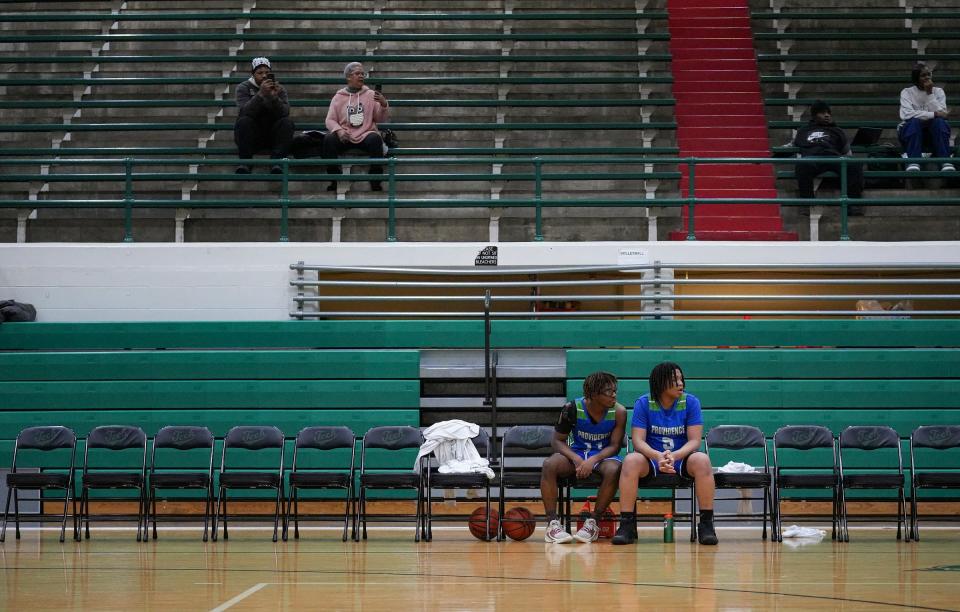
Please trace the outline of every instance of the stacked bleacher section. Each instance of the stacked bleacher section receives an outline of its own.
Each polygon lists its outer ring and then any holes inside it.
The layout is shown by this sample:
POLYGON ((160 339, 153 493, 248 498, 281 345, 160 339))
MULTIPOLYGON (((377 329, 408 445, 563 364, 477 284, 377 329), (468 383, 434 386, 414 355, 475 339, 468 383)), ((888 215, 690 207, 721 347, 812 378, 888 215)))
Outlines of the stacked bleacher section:
MULTIPOLYGON (((795 130, 809 119, 808 106, 820 98, 831 105, 834 119, 852 137, 859 127, 876 127, 884 129, 878 146, 854 148, 855 156, 866 157, 891 146, 900 151, 896 130, 899 121, 899 92, 909 85, 912 66, 922 61, 934 71, 935 82, 946 91, 949 105, 956 97, 957 77, 953 68, 960 57, 956 50, 960 27, 960 8, 929 0, 863 0, 847 7, 823 2, 815 5, 797 0, 751 0, 755 39, 773 151, 788 152, 795 130)), ((937 206, 936 201, 958 196, 959 180, 941 174, 937 165, 929 164, 917 178, 906 179, 904 165, 875 163, 866 167, 866 199, 886 199, 866 208, 866 216, 851 220, 858 240, 893 240, 954 239, 957 235, 957 216, 960 211, 955 205, 937 206), (920 198, 928 201, 920 205, 900 205, 897 199, 920 198)), ((821 238, 834 239, 841 233, 838 209, 826 206, 820 224, 821 238)), ((792 167, 778 166, 778 190, 783 197, 795 197, 796 187, 792 167)), ((821 197, 838 197, 837 180, 821 184, 821 197)), ((803 218, 796 226, 802 240, 818 230, 807 226, 803 218)), ((957 131, 954 119, 954 143, 957 131)))
MULTIPOLYGON (((329 97, 342 83, 343 64, 361 58, 392 103, 391 128, 398 133, 396 195, 401 199, 394 236, 398 240, 638 240, 682 229, 678 209, 658 210, 658 203, 680 195, 666 1, 568 3, 527 0, 467 0, 452 10, 446 2, 248 0, 6 2, 0 20, 0 47, 8 57, 0 119, 0 241, 116 241, 125 236, 141 241, 381 241, 393 229, 382 199, 368 191, 362 163, 330 194, 322 163, 291 167, 289 183, 260 171, 248 178, 233 175, 233 87, 248 75, 249 58, 267 54, 290 93, 298 129, 321 129, 329 97), (550 201, 541 226, 528 203, 532 195, 550 201), (282 199, 293 199, 288 229, 276 210, 282 199), (137 159, 134 185, 123 181, 126 159, 137 159), (124 208, 141 198, 152 202, 124 220, 124 208)), ((291 439, 306 425, 348 425, 358 436, 375 425, 425 426, 465 414, 460 405, 426 400, 444 387, 425 382, 424 354, 439 349, 478 351, 484 344, 482 320, 464 321, 363 321, 44 323, 0 326, 0 461, 7 462, 17 431, 33 425, 62 424, 83 436, 97 425, 128 423, 153 434, 165 425, 203 425, 221 439, 234 424, 277 425, 291 439)), ((752 424, 769 435, 785 424, 818 423, 838 432, 847 425, 887 424, 905 438, 919 425, 960 422, 960 328, 955 320, 494 320, 491 342, 498 349, 546 349, 563 354, 563 373, 533 385, 556 399, 577 395, 584 375, 601 367, 621 376, 620 397, 626 404, 645 391, 649 367, 665 358, 684 364, 690 390, 702 396, 709 425, 752 424)), ((751 3, 772 151, 781 152, 814 98, 830 101, 844 127, 877 126, 895 141, 897 97, 915 60, 927 61, 950 91, 959 10, 915 2, 868 2, 852 10, 815 10, 796 0, 751 3)), ((885 202, 870 202, 866 217, 853 220, 858 238, 957 238, 957 207, 900 205, 897 198, 924 194, 933 205, 957 189, 932 171, 901 187, 884 187, 885 202)), ((519 403, 500 412, 500 426, 552 422, 556 408, 519 403)), ((833 208, 825 207, 823 236, 842 232, 833 208)), ((794 195, 790 169, 782 167, 777 186, 782 197, 794 195)), ((810 237, 809 223, 794 216, 786 228, 810 237)), ((902 171, 868 173, 868 178, 904 180, 902 171)), ((529 379, 502 381, 522 395, 529 379)), ((472 410, 470 418, 490 427, 485 411, 472 410)))
MULTIPOLYGON (((491 234, 508 241, 533 238, 533 214, 529 204, 514 209, 516 198, 571 199, 583 200, 577 207, 546 209, 545 230, 555 239, 646 239, 646 200, 678 193, 676 165, 644 163, 637 156, 676 155, 666 19, 662 2, 587 3, 570 8, 567 3, 477 0, 459 4, 408 2, 192 1, 169 2, 17 2, 4 5, 0 47, 16 58, 5 80, 1 134, 7 156, 59 159, 53 164, 4 165, 4 195, 5 203, 4 240, 14 240, 12 209, 18 209, 20 240, 116 240, 123 235, 123 199, 152 199, 159 205, 137 209, 129 223, 138 241, 275 240, 280 235, 277 209, 282 187, 278 177, 235 177, 232 163, 202 163, 235 158, 233 87, 247 77, 250 57, 269 55, 281 82, 288 88, 297 129, 321 129, 330 96, 343 84, 342 67, 360 58, 392 103, 391 127, 399 135, 397 197, 433 201, 401 210, 396 238, 464 240, 491 234), (96 164, 88 160, 128 158, 145 158, 130 189, 123 183, 123 162, 96 164), (515 164, 510 159, 543 157, 543 184, 534 186, 533 163, 515 164), (574 164, 551 161, 569 154, 605 156, 603 162, 574 164), (57 201, 87 200, 86 204, 50 208, 57 201), (634 160, 622 165, 608 163, 615 155, 634 160), (619 200, 627 202, 613 209, 602 205, 619 200)), ((305 202, 292 210, 289 240, 384 240, 385 213, 362 181, 341 181, 340 193, 328 193, 322 165, 298 167, 284 197, 305 202)))

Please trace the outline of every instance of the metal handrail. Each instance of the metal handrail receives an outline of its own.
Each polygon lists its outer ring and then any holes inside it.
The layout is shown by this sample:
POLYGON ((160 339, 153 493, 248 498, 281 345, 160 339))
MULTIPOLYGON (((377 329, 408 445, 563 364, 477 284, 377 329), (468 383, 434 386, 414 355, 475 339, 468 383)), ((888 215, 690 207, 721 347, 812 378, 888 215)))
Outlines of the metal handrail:
POLYGON ((410 268, 313 265, 300 262, 289 266, 297 275, 289 284, 299 292, 292 299, 294 307, 289 316, 296 318, 359 317, 476 318, 480 311, 471 309, 462 312, 438 310, 430 311, 383 311, 345 310, 305 312, 304 306, 335 302, 376 303, 451 303, 482 304, 483 319, 498 318, 630 317, 745 316, 779 317, 783 316, 888 318, 902 316, 960 316, 960 292, 912 293, 901 291, 895 293, 751 294, 673 294, 673 285, 717 285, 746 284, 754 286, 802 285, 893 286, 927 285, 960 286, 960 278, 928 278, 762 279, 675 279, 660 277, 664 270, 703 271, 730 270, 740 271, 793 270, 835 272, 839 270, 868 272, 913 270, 939 273, 960 271, 960 264, 906 263, 878 263, 859 266, 825 263, 802 266, 795 264, 756 264, 743 266, 730 264, 667 264, 662 262, 621 266, 566 266, 554 268, 478 269, 410 268), (947 302, 947 307, 933 304, 930 310, 863 310, 811 308, 807 310, 790 309, 677 309, 672 304, 679 301, 756 302, 798 301, 803 302, 848 302, 862 300, 907 300, 947 302), (376 274, 460 276, 521 275, 531 277, 522 281, 393 281, 321 280, 321 275, 328 274, 376 274), (607 287, 656 286, 660 291, 655 295, 590 294, 565 293, 552 295, 492 294, 495 289, 599 286, 607 287), (304 288, 318 290, 331 287, 352 288, 363 287, 439 289, 454 288, 476 289, 476 293, 469 295, 434 294, 352 295, 305 295, 304 288), (540 310, 534 305, 546 302, 638 302, 655 308, 636 310, 540 310), (602 272, 625 275, 618 279, 541 281, 539 275, 580 273, 593 274, 602 272), (532 311, 495 312, 491 306, 497 304, 530 303, 532 311), (636 279, 626 275, 644 271, 653 272, 657 278, 636 279), (305 279, 308 272, 317 273, 317 280, 305 279))
MULTIPOLYGON (((756 316, 771 317, 819 317, 832 316, 847 317, 852 316, 874 318, 912 318, 916 316, 960 316, 960 309, 952 310, 911 311, 829 310, 679 310, 659 309, 655 311, 547 311, 525 312, 490 312, 490 318, 609 318, 640 317, 656 319, 693 316, 716 317, 730 316, 739 318, 756 316)), ((432 311, 326 311, 314 313, 295 311, 288 314, 297 319, 309 318, 352 317, 387 318, 409 317, 416 318, 478 318, 477 312, 432 311)))
MULTIPOLYGON (((0 180, 43 181, 116 179, 125 181, 123 198, 90 200, 65 200, 8 199, 0 201, 1 208, 81 207, 123 208, 125 212, 125 241, 132 241, 132 210, 139 207, 214 208, 247 207, 280 208, 280 241, 287 241, 289 208, 341 208, 345 207, 386 208, 388 212, 386 241, 396 241, 396 209, 458 206, 529 207, 535 211, 535 241, 544 240, 542 208, 579 206, 598 207, 687 207, 687 240, 695 240, 696 206, 705 204, 756 203, 809 206, 813 201, 801 198, 707 198, 696 195, 697 166, 732 164, 753 164, 790 165, 831 162, 837 165, 841 184, 839 197, 816 199, 817 206, 840 206, 840 240, 849 240, 847 208, 855 202, 847 196, 847 170, 850 163, 863 164, 865 160, 851 157, 810 158, 584 157, 580 156, 536 157, 423 158, 375 158, 272 160, 137 158, 103 159, 6 159, 0 163, 14 166, 89 165, 122 164, 123 173, 7 175, 0 180), (570 172, 548 173, 545 167, 558 164, 591 166, 597 164, 642 166, 643 171, 589 172, 590 178, 642 180, 664 178, 683 180, 682 171, 654 172, 653 165, 664 164, 687 169, 688 196, 675 198, 648 198, 643 194, 630 198, 588 198, 544 197, 543 180, 571 180, 579 175, 570 172), (191 200, 136 198, 133 183, 138 180, 187 180, 192 181, 229 180, 269 180, 280 182, 280 195, 269 198, 191 200), (291 173, 296 166, 386 165, 386 175, 356 174, 338 176, 339 181, 387 180, 387 197, 352 201, 289 197, 290 180, 317 181, 331 180, 328 175, 291 173), (493 199, 404 199, 397 195, 397 181, 441 180, 456 181, 483 179, 533 182, 533 195, 525 198, 493 199), (277 176, 188 173, 134 173, 136 166, 185 164, 191 167, 234 165, 240 163, 262 166, 279 164, 283 172, 277 176), (522 173, 502 174, 493 169, 488 173, 468 173, 399 174, 398 167, 417 165, 530 165, 533 169, 522 173)), ((932 198, 860 198, 855 203, 888 206, 921 205, 946 206, 960 204, 960 197, 940 197, 932 198)), ((901 164, 901 159, 871 158, 870 163, 901 164)), ((902 172, 904 176, 942 176, 934 172, 902 172)), ((948 162, 954 158, 926 158, 927 162, 948 162)))

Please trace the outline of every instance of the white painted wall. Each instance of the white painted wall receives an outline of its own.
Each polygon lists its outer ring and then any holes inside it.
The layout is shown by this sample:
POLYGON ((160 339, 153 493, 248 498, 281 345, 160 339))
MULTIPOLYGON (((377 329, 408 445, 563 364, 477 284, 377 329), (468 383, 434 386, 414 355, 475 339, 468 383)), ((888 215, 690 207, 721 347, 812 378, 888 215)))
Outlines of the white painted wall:
MULTIPOLYGON (((474 258, 488 243, 287 243, 37 244, 0 244, 0 299, 14 299, 36 305, 41 321, 271 320, 286 320, 296 291, 288 284, 296 275, 288 266, 299 261, 322 265, 474 268, 474 258)), ((543 243, 499 243, 499 267, 531 267, 640 264, 658 260, 667 265, 704 263, 729 264, 783 263, 788 264, 836 263, 849 265, 894 263, 960 264, 960 242, 879 243, 857 242, 778 243, 710 242, 641 242, 543 243)))

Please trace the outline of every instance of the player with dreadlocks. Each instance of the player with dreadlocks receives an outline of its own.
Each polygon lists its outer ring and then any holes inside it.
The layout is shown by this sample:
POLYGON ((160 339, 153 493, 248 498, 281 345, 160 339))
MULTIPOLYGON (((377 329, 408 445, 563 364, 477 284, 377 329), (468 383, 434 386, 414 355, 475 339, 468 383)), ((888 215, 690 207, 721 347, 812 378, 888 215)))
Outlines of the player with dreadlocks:
POLYGON ((632 439, 635 451, 628 454, 623 463, 619 480, 621 511, 621 521, 612 544, 631 544, 637 541, 635 508, 639 484, 649 482, 660 474, 678 474, 683 478, 694 481, 697 499, 700 509, 700 522, 698 526, 698 539, 701 544, 715 545, 718 541, 713 524, 713 510, 715 486, 711 464, 708 456, 699 450, 703 433, 703 421, 700 402, 696 396, 685 392, 683 371, 678 364, 666 361, 654 367, 649 377, 650 393, 642 395, 635 403, 632 421, 632 439))
POLYGON ((587 376, 583 384, 583 396, 565 404, 556 425, 552 446, 555 453, 544 461, 541 474, 541 494, 548 523, 544 541, 554 543, 566 543, 574 540, 585 543, 593 542, 600 536, 598 521, 615 495, 620 472, 620 452, 626 429, 626 408, 617 402, 617 378, 612 374, 600 371, 587 376), (582 528, 574 535, 567 533, 557 515, 558 480, 565 478, 585 479, 596 472, 601 479, 593 515, 585 520, 582 528))

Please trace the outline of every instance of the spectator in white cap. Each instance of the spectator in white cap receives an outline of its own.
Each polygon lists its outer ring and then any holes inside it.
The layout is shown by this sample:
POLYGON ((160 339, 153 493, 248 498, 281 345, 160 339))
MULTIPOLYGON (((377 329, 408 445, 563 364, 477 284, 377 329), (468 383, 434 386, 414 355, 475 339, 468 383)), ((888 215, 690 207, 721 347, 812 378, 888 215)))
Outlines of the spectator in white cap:
MULTIPOLYGON (((382 158, 384 154, 384 143, 377 124, 389 120, 389 103, 380 91, 369 88, 365 84, 367 73, 361 62, 351 62, 343 69, 347 84, 334 95, 330 103, 325 123, 328 132, 323 141, 322 158, 335 159, 347 149, 355 148, 364 151, 370 158, 382 158)), ((328 174, 342 174, 341 166, 328 166, 328 174)), ((384 167, 377 165, 370 168, 370 174, 382 174, 384 167)), ((378 191, 382 190, 381 181, 371 181, 371 190, 378 191)), ((327 189, 331 191, 337 190, 335 180, 327 189)))
MULTIPOLYGON (((290 109, 287 92, 277 81, 267 57, 257 57, 252 60, 251 67, 252 74, 250 78, 236 85, 235 94, 238 111, 234 133, 239 159, 252 159, 254 154, 262 150, 268 150, 272 159, 280 160, 288 156, 295 128, 293 121, 288 117, 290 109)), ((236 174, 251 174, 252 166, 243 164, 236 169, 236 174)), ((277 174, 282 173, 282 166, 274 165, 269 172, 277 174)))

